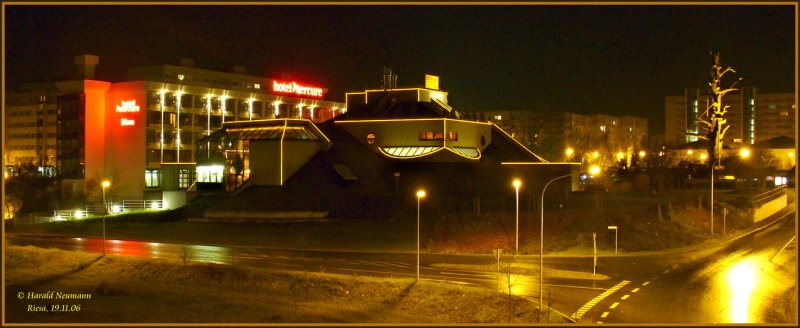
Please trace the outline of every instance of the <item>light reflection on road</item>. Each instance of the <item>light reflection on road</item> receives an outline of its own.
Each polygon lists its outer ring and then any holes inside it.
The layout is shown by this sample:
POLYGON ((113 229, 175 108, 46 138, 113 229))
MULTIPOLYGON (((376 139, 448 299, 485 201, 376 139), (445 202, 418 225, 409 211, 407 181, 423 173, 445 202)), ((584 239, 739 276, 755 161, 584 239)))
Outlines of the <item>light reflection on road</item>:
POLYGON ((727 279, 727 289, 730 294, 729 298, 730 304, 727 317, 730 323, 750 323, 750 309, 749 305, 751 300, 754 287, 759 280, 756 275, 757 273, 752 259, 748 258, 737 263, 730 268, 725 275, 727 279))
POLYGON ((774 264, 769 261, 769 252, 761 252, 746 255, 726 263, 721 263, 721 269, 715 273, 709 286, 710 289, 706 296, 706 305, 710 309, 705 313, 718 313, 718 317, 711 321, 717 323, 762 323, 767 322, 766 314, 771 302, 770 295, 780 294, 784 289, 791 288, 792 284, 784 284, 790 278, 779 272, 774 264))

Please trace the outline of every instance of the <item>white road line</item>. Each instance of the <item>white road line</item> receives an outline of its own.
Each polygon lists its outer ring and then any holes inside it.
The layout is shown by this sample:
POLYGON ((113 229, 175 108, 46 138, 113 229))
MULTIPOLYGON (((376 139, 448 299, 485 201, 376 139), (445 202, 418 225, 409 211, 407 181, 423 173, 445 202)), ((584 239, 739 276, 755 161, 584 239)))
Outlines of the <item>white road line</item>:
POLYGON ((635 293, 639 291, 639 288, 636 288, 634 289, 630 292, 635 293))
POLYGON ((611 309, 615 309, 619 304, 618 302, 614 302, 609 308, 611 309))
POLYGON ((667 270, 663 271, 663 274, 666 274, 670 272, 670 269, 665 269, 667 270))
POLYGON ((483 276, 490 277, 488 276, 494 277, 495 275, 494 274, 490 274, 482 273, 477 272, 473 274, 465 273, 450 272, 440 271, 439 274, 444 275, 464 276, 473 277, 479 276, 483 276))
POLYGON ((582 307, 571 316, 577 321, 590 309, 599 302, 608 296, 612 294, 629 283, 631 282, 623 279, 623 281, 602 293, 582 306, 582 307))
POLYGON ((643 282, 642 286, 646 286, 651 282, 648 281, 644 283, 643 282))
POLYGON ((606 318, 609 314, 609 312, 604 312, 601 316, 601 318, 606 318))
POLYGON ((604 288, 596 287, 577 286, 567 285, 547 284, 543 284, 543 286, 557 287, 566 288, 585 289, 594 290, 605 290, 604 288))
POLYGON ((623 300, 627 299, 630 295, 627 294, 623 296, 620 298, 623 300))

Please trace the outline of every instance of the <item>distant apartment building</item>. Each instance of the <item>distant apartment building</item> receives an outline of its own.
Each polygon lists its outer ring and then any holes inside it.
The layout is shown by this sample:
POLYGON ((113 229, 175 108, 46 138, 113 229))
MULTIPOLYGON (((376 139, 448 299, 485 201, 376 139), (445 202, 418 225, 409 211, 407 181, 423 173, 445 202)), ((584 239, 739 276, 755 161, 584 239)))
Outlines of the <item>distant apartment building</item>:
POLYGON ((550 161, 576 161, 612 164, 623 157, 628 160, 647 146, 648 124, 646 119, 633 116, 614 116, 599 114, 586 115, 567 112, 545 113, 526 111, 486 111, 467 113, 466 117, 480 121, 492 122, 505 130, 521 143, 550 161))
MULTIPOLYGON (((758 142, 781 136, 794 136, 796 115, 796 100, 793 93, 760 93, 756 87, 744 87, 734 93, 729 93, 723 97, 723 106, 729 106, 725 115, 729 128, 723 137, 723 143, 735 147, 754 144, 758 142)), ((665 96, 665 143, 676 145, 697 141, 699 137, 695 134, 705 133, 703 123, 698 123, 698 117, 705 117, 709 102, 709 96, 705 90, 697 89, 686 89, 683 96, 665 96)))

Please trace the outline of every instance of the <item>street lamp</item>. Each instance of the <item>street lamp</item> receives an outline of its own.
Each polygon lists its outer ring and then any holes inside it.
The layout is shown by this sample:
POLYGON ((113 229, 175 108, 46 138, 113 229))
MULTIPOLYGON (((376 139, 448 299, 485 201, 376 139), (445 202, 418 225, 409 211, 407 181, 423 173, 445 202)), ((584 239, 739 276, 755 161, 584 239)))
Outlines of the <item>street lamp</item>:
MULTIPOLYGON (((569 177, 573 175, 582 173, 587 172, 587 170, 583 170, 578 172, 575 172, 557 177, 552 179, 546 183, 543 189, 541 197, 541 213, 540 236, 540 268, 539 291, 539 309, 541 314, 543 300, 543 245, 544 235, 543 231, 544 225, 544 197, 547 187, 553 182, 559 179, 569 177)), ((593 166, 588 169, 589 174, 593 176, 599 174, 601 170, 599 166, 593 166)))
POLYGON ((102 191, 104 207, 104 211, 102 219, 102 225, 103 243, 102 247, 103 253, 103 255, 106 255, 106 248, 105 250, 106 239, 105 218, 108 213, 108 208, 105 195, 105 189, 109 187, 111 183, 107 180, 102 181, 102 191))
POLYGON ((751 153, 749 149, 747 148, 742 148, 739 153, 740 157, 744 159, 749 157, 751 153))
POLYGON ((615 255, 617 254, 618 236, 618 230, 619 230, 617 226, 608 226, 609 231, 610 230, 614 230, 615 232, 615 255))
POLYGON ((521 183, 520 179, 514 179, 512 184, 515 188, 516 194, 516 219, 515 240, 516 240, 515 247, 515 254, 518 254, 519 234, 519 189, 521 185, 521 183))
POLYGON ((420 200, 426 196, 426 191, 421 189, 416 192, 417 200, 417 276, 416 278, 418 283, 420 274, 420 200))
POLYGON ((565 151, 565 153, 567 157, 568 160, 572 158, 574 154, 574 149, 570 147, 568 147, 565 151))

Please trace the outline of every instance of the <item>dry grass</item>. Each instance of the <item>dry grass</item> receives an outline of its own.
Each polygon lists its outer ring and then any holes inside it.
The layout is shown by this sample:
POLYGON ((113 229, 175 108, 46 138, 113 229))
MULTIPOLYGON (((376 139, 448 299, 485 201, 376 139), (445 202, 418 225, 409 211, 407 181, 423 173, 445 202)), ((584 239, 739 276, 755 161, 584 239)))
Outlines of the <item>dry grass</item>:
POLYGON ((195 263, 184 266, 181 261, 142 259, 112 256, 100 257, 94 254, 30 247, 6 247, 6 322, 13 323, 276 323, 486 323, 535 322, 537 305, 526 300, 477 288, 426 282, 416 283, 408 279, 388 279, 304 272, 290 272, 195 263), (32 292, 40 293, 48 291, 91 294, 93 298, 85 300, 19 300, 16 294, 32 292), (54 304, 81 304, 80 312, 28 312, 27 305, 41 305, 49 307, 54 304))

